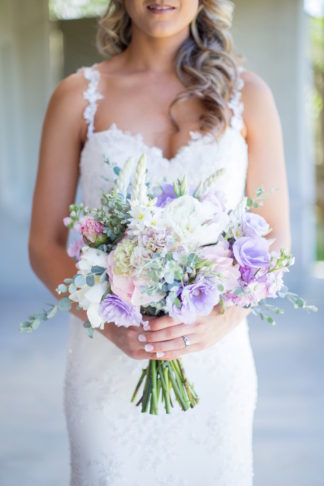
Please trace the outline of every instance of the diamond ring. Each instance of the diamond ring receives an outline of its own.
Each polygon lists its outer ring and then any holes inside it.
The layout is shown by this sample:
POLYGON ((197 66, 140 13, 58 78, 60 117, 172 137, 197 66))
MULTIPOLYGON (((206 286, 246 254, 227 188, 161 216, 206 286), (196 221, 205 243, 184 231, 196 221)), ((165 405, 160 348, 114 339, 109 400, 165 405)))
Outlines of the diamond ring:
POLYGON ((183 336, 183 339, 186 347, 190 345, 190 341, 188 336, 183 336))

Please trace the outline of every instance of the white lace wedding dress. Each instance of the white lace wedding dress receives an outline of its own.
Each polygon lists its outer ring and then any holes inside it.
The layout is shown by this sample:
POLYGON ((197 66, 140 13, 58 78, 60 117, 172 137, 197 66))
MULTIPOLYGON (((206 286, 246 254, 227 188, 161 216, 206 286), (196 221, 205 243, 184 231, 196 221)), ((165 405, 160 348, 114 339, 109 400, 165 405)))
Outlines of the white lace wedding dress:
MULTIPOLYGON (((251 486, 253 482, 253 464, 252 441, 253 417, 257 399, 257 377, 249 337, 248 322, 244 320, 215 345, 200 352, 190 353, 181 357, 186 371, 200 398, 198 406, 185 412, 176 406, 170 415, 166 415, 162 405, 159 416, 143 413, 129 400, 146 361, 131 359, 101 334, 95 333, 94 339, 90 339, 78 318, 71 316, 64 393, 64 404, 70 442, 71 462, 71 486, 251 486)), ((114 122, 106 131, 94 132, 94 118, 98 101, 103 97, 98 91, 99 72, 95 65, 81 68, 88 82, 88 88, 84 94, 89 103, 84 113, 88 126, 88 137, 81 154, 80 164, 83 199, 88 206, 98 206, 103 187, 108 190, 116 176, 114 167, 121 166, 130 154, 140 155, 145 151, 148 157, 148 176, 151 181, 174 180, 186 173, 190 182, 196 184, 219 167, 226 167, 226 172, 220 181, 231 207, 237 204, 244 191, 248 159, 246 142, 240 132, 242 125, 242 105, 240 89, 243 85, 242 77, 230 104, 233 114, 230 125, 217 143, 212 136, 192 131, 189 142, 170 160, 164 158, 161 148, 147 146, 140 135, 119 129, 114 122)))

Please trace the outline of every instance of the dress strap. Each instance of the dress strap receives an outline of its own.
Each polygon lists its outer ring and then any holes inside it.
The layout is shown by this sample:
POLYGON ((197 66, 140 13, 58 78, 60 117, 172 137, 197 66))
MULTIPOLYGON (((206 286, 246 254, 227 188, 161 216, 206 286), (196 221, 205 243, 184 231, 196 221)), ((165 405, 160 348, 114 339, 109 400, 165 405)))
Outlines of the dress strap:
POLYGON ((236 88, 232 97, 228 104, 229 107, 232 111, 232 115, 230 123, 231 127, 241 131, 244 126, 242 114, 243 114, 244 107, 243 103, 241 99, 241 90, 244 85, 244 81, 241 76, 241 73, 246 69, 242 66, 238 66, 239 77, 237 83, 236 88))
POLYGON ((82 71, 85 77, 88 81, 88 85, 87 89, 83 92, 83 96, 88 102, 88 104, 83 112, 83 116, 88 126, 88 130, 87 135, 89 139, 94 133, 94 122, 95 116, 97 109, 97 101, 104 98, 102 94, 97 90, 99 82, 100 76, 100 72, 96 69, 97 63, 92 66, 80 67, 76 72, 82 71))

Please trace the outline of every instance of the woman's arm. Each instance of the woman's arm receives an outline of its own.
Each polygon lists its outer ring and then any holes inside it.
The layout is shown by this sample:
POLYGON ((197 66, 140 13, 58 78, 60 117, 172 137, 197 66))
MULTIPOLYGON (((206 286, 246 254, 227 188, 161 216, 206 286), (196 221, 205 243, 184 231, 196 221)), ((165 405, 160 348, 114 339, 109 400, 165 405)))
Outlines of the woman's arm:
MULTIPOLYGON (((53 294, 57 297, 55 289, 65 278, 73 276, 76 272, 75 262, 66 252, 68 230, 63 223, 63 218, 69 213, 69 206, 75 199, 79 173, 79 161, 82 144, 82 132, 87 128, 82 118, 83 107, 82 92, 84 88, 84 81, 78 72, 62 80, 57 86, 50 99, 43 123, 40 146, 37 178, 34 192, 29 239, 29 254, 31 266, 36 274, 53 294)), ((86 321, 85 313, 74 309, 73 312, 86 321)))
POLYGON ((255 200, 255 192, 261 185, 267 194, 274 189, 277 191, 265 196, 264 205, 252 210, 263 216, 273 229, 268 238, 275 238, 275 242, 271 245, 270 250, 279 250, 282 246, 289 251, 291 246, 289 211, 289 201, 282 130, 280 118, 271 89, 259 76, 252 72, 243 73, 246 88, 242 93, 242 100, 245 106, 244 117, 247 128, 247 138, 249 154, 249 160, 246 185, 246 195, 255 200))

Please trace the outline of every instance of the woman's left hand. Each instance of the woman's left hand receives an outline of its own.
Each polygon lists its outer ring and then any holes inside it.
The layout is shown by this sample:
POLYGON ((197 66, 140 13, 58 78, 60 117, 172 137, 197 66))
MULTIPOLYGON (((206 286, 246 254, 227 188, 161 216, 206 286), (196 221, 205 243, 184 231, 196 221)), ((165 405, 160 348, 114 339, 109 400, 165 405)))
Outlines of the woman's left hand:
POLYGON ((211 346, 221 339, 233 329, 249 314, 250 310, 234 306, 221 313, 221 306, 216 306, 210 315, 203 317, 199 317, 194 324, 179 324, 174 322, 171 317, 165 316, 157 318, 145 316, 145 320, 149 322, 149 330, 141 330, 138 334, 138 340, 143 343, 143 347, 147 353, 149 359, 173 360, 178 358, 182 355, 202 350, 211 346), (183 336, 188 336, 190 343, 187 347, 184 341, 183 336))

